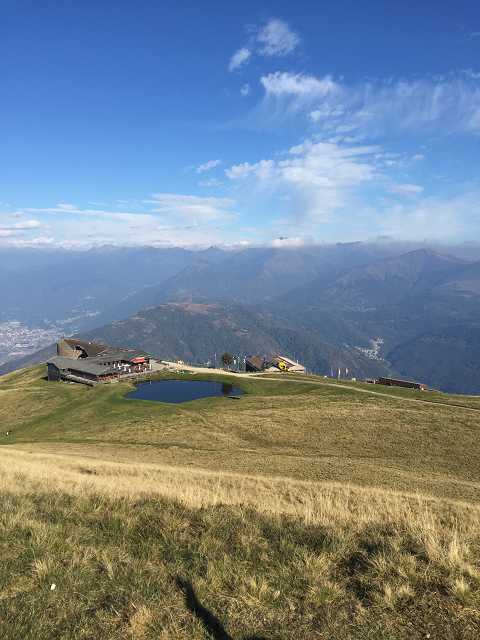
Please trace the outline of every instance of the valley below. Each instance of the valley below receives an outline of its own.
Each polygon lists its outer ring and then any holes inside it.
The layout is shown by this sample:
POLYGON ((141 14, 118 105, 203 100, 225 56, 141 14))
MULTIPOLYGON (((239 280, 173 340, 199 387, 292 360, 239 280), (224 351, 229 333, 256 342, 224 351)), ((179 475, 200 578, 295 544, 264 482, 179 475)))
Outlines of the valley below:
POLYGON ((73 334, 86 339, 145 350, 160 358, 212 365, 227 350, 243 361, 246 355, 281 352, 302 362, 310 371, 324 375, 340 374, 361 379, 385 375, 417 380, 433 388, 452 393, 480 394, 480 251, 476 246, 430 247, 392 243, 349 243, 295 248, 252 248, 226 251, 214 248, 203 250, 137 248, 133 249, 105 248, 83 252, 32 252, 22 258, 20 271, 10 252, 5 258, 5 274, 0 274, 3 326, 30 327, 29 339, 18 348, 11 335, 3 340, 0 374, 45 360, 54 353, 53 336, 73 334), (33 259, 38 266, 35 275, 26 277, 25 268, 33 259))

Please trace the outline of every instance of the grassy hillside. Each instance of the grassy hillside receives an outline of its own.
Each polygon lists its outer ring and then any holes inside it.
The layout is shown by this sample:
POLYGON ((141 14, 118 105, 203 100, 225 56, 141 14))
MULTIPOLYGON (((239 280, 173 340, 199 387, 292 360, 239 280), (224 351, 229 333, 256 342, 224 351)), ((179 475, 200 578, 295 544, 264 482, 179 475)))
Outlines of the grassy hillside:
POLYGON ((239 402, 218 397, 177 406, 124 399, 129 383, 93 388, 45 382, 41 367, 0 377, 0 483, 3 507, 0 522, 0 629, 2 638, 263 638, 267 639, 328 638, 477 638, 480 627, 480 451, 478 446, 480 400, 332 382, 317 378, 235 379, 248 392, 239 402))

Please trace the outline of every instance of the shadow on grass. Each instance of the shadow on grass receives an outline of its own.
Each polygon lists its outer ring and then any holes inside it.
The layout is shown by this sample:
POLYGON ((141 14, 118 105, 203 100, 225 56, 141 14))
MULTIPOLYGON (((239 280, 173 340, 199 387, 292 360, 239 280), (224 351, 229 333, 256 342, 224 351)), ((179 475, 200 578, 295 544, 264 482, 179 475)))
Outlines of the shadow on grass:
MULTIPOLYGON (((201 621, 206 631, 211 635, 214 640, 235 640, 232 636, 228 634, 220 620, 211 612, 201 604, 197 597, 191 582, 177 576, 175 581, 177 586, 184 594, 186 607, 201 621)), ((264 636, 250 636, 243 639, 246 640, 269 640, 264 636)))

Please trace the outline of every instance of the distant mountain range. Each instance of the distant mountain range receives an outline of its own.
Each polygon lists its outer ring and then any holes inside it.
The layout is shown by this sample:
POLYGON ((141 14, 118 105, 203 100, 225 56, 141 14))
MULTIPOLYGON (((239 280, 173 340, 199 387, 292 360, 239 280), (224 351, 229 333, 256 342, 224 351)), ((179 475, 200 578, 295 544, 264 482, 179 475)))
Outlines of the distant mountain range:
MULTIPOLYGON (((239 354, 280 352, 300 358, 310 369, 327 374, 340 367, 360 377, 389 373, 417 379, 442 390, 480 394, 480 246, 474 244, 443 249, 385 243, 352 243, 335 245, 295 248, 251 248, 242 250, 124 249, 107 248, 52 256, 28 256, 21 269, 10 254, 0 273, 0 293, 4 293, 3 317, 32 322, 66 321, 66 334, 77 330, 83 336, 144 349, 162 357, 205 362, 227 350, 239 354), (87 313, 72 323, 67 319, 88 309, 87 313)), ((4 365, 3 371, 19 365, 22 361, 4 365)))
POLYGON ((432 387, 449 391, 453 393, 464 393, 476 395, 480 395, 480 328, 478 324, 474 326, 462 325, 449 327, 436 333, 429 333, 420 335, 398 346, 389 353, 389 361, 401 375, 408 376, 413 370, 418 380, 428 380, 432 387))
POLYGON ((165 249, 103 247, 86 251, 74 251, 22 250, 6 249, 0 250, 0 292, 2 303, 0 309, 0 321, 15 319, 28 324, 64 324, 67 331, 96 326, 104 321, 116 319, 121 312, 126 316, 140 308, 134 303, 129 305, 129 297, 135 294, 141 296, 142 290, 154 284, 158 286, 188 266, 224 258, 224 252, 213 248, 205 251, 191 251, 179 248, 165 249))

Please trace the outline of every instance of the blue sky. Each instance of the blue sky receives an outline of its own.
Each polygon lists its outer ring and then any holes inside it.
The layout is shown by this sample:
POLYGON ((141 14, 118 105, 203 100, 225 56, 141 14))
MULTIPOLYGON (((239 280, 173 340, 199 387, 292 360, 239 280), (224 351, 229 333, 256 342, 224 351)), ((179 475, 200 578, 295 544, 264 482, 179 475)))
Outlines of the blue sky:
POLYGON ((453 242, 480 239, 480 8, 477 2, 402 2, 370 1, 229 3, 219 2, 90 1, 43 2, 3 0, 0 7, 0 244, 19 246, 90 246, 103 243, 177 245, 294 244, 372 239, 378 237, 453 242))

